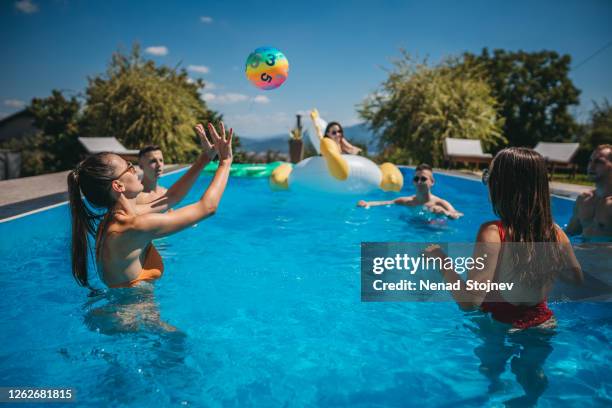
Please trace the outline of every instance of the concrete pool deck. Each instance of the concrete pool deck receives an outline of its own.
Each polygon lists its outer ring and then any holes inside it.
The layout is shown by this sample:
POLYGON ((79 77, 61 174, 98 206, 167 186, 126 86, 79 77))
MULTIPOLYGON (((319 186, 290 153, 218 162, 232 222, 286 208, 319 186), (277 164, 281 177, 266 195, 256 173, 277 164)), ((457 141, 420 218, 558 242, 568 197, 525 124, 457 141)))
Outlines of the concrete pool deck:
MULTIPOLYGON (((66 180, 69 171, 59 172, 36 176, 19 178, 0 181, 0 222, 9 220, 14 217, 38 210, 47 207, 63 203, 68 200, 66 180)), ((168 173, 186 167, 186 165, 167 165, 165 171, 168 173)))
MULTIPOLYGON (((50 174, 0 181, 0 222, 8 221, 16 217, 54 205, 58 205, 67 201, 66 179, 68 171, 50 174)), ((556 195, 574 200, 580 193, 591 190, 591 187, 558 182, 551 182, 551 192, 556 195)), ((435 169, 436 172, 480 181, 479 173, 451 170, 435 169)), ((167 165, 166 173, 181 169, 188 165, 167 165)), ((408 168, 414 168, 414 166, 398 166, 408 168)))

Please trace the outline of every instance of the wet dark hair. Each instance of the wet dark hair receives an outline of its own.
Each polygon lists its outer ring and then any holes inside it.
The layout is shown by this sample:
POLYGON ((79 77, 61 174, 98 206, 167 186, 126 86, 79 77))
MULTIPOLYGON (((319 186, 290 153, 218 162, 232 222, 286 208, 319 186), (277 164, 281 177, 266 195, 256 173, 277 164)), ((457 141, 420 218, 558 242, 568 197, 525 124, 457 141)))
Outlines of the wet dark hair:
POLYGON ((79 285, 90 288, 88 280, 88 253, 90 248, 88 238, 90 234, 97 238, 99 223, 105 212, 95 210, 108 210, 115 204, 115 200, 111 193, 111 184, 114 179, 115 170, 110 163, 111 153, 97 153, 88 157, 79 163, 76 168, 68 173, 67 180, 72 226, 71 258, 73 275, 79 285), (87 199, 87 203, 83 200, 83 196, 87 199))
POLYGON ((147 153, 154 151, 161 151, 161 148, 157 145, 148 145, 142 148, 141 148, 138 154, 139 159, 144 155, 147 153))
POLYGON ((547 166, 544 158, 532 149, 515 147, 502 149, 494 158, 490 166, 490 173, 488 184, 494 213, 499 216, 506 231, 507 237, 506 241, 525 243, 525 251, 516 265, 525 265, 529 262, 531 267, 518 267, 521 271, 521 277, 532 283, 542 283, 552 280, 555 269, 552 264, 560 262, 560 252, 556 245, 542 246, 551 253, 536 255, 536 243, 559 242, 557 231, 552 217, 547 166), (537 259, 546 259, 547 264, 538 265, 537 259))
POLYGON ((332 122, 328 123, 325 129, 325 131, 323 135, 324 137, 328 137, 329 138, 327 135, 331 128, 331 127, 336 126, 338 126, 339 127, 342 134, 344 137, 344 132, 343 128, 340 123, 336 122, 332 122))
POLYGON ((429 164, 425 163, 421 163, 415 168, 415 172, 418 171, 422 171, 427 170, 431 172, 432 172, 432 168, 429 164))

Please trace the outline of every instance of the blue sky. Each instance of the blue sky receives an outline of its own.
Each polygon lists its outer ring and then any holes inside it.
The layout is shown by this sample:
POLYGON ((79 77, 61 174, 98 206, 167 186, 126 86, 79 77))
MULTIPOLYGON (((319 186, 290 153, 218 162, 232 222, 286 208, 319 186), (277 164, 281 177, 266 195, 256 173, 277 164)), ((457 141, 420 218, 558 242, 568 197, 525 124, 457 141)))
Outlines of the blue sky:
MULTIPOLYGON (((3 0, 0 4, 0 38, 2 42, 2 62, 0 70, 0 117, 18 110, 33 97, 46 97, 53 88, 82 92, 87 84, 87 77, 103 72, 113 52, 120 48, 127 51, 135 41, 150 52, 146 55, 159 63, 188 68, 191 77, 204 79, 209 85, 202 94, 212 108, 224 114, 226 122, 242 135, 261 136, 285 133, 294 123, 295 113, 317 107, 324 118, 350 125, 360 121, 354 108, 387 77, 382 67, 390 67, 390 59, 398 56, 400 48, 435 62, 446 56, 468 51, 479 52, 483 47, 533 51, 548 49, 571 55, 575 66, 612 40, 612 1, 363 1, 201 1, 143 1, 3 0), (253 87, 244 76, 244 62, 250 52, 262 45, 271 45, 284 52, 290 63, 289 78, 280 89, 261 91, 253 87)), ((580 107, 571 110, 580 121, 586 120, 593 100, 612 99, 612 45, 570 74, 575 85, 582 90, 580 107)))

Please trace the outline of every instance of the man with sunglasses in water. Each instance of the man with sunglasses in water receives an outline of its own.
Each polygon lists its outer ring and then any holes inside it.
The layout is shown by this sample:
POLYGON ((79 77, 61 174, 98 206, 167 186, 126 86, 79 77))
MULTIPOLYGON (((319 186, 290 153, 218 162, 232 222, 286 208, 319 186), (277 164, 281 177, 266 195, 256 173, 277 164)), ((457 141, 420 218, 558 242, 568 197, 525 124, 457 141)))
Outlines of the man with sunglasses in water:
POLYGON ((373 206, 390 205, 394 204, 413 207, 416 206, 424 206, 430 211, 435 214, 441 214, 453 219, 457 219, 464 215, 459 212, 447 201, 431 193, 431 189, 435 182, 431 166, 427 164, 420 164, 415 170, 413 181, 416 191, 415 195, 404 197, 400 197, 394 200, 386 201, 375 201, 367 202, 361 199, 357 204, 358 206, 368 208, 373 206))
POLYGON ((588 166, 588 174, 595 183, 595 189, 591 191, 581 194, 576 201, 572 217, 566 228, 567 235, 576 235, 581 234, 586 238, 603 238, 608 241, 612 241, 612 145, 608 144, 604 144, 597 147, 592 154, 588 166))

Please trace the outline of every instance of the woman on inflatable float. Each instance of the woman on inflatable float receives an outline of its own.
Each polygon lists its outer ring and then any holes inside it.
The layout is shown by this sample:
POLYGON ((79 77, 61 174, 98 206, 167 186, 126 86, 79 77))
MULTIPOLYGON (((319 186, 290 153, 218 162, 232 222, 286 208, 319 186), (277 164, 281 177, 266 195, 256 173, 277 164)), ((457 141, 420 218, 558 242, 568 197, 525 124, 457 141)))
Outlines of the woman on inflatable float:
MULTIPOLYGON (((379 166, 367 158, 351 154, 342 154, 343 146, 341 145, 343 138, 338 141, 331 137, 323 137, 322 129, 326 128, 327 124, 320 118, 316 109, 310 114, 316 132, 309 132, 313 144, 322 156, 313 156, 299 162, 293 167, 288 163, 281 165, 274 170, 270 177, 270 184, 273 189, 302 189, 323 192, 364 194, 375 190, 379 188, 385 191, 400 191, 403 185, 403 176, 397 167, 390 163, 384 163, 379 166)), ((358 152, 358 149, 351 145, 353 152, 358 152)))

